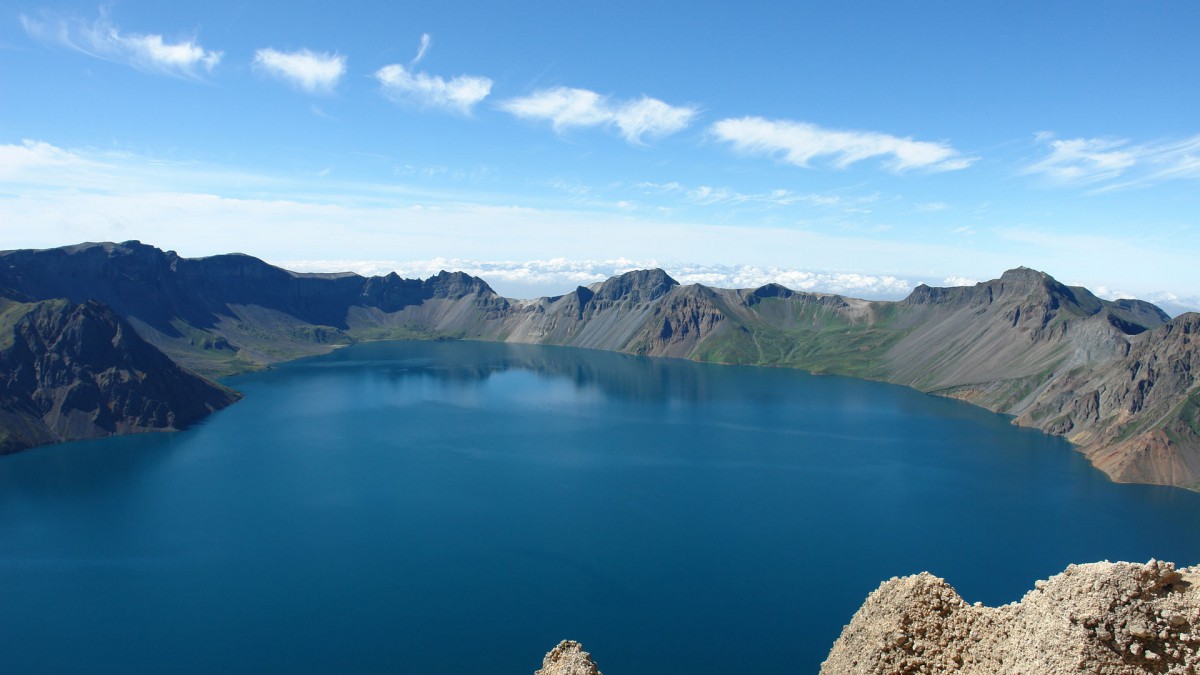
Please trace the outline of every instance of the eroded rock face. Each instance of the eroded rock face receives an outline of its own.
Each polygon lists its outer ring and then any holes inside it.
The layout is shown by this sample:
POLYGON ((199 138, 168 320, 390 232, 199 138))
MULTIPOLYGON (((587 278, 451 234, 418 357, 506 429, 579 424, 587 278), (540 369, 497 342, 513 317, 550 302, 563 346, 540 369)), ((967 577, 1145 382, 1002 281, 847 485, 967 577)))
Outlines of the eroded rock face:
POLYGON ((581 644, 571 640, 563 640, 544 657, 542 668, 535 672, 535 675, 602 675, 588 652, 583 651, 581 644))
POLYGON ((837 640, 820 672, 825 674, 886 673, 1013 673, 1127 675, 1146 673, 1197 673, 1200 665, 1200 571, 1151 560, 1148 564, 1104 562, 1073 566, 1046 581, 1038 581, 1020 602, 998 607, 967 604, 946 581, 926 573, 888 580, 870 595, 837 640))
POLYGON ((239 399, 239 394, 183 369, 140 337, 130 325, 106 306, 95 301, 76 304, 65 301, 48 301, 15 308, 24 314, 15 321, 0 353, 0 455, 45 443, 101 437, 114 434, 177 430, 239 399))

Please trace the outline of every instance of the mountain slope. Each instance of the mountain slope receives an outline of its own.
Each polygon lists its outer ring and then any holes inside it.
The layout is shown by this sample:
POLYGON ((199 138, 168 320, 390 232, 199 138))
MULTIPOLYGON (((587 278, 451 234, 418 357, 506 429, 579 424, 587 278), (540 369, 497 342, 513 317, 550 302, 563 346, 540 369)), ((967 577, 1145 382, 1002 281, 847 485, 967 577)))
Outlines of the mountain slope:
POLYGON ((77 304, 62 300, 22 303, 0 298, 0 416, 0 455, 51 442, 92 438, 115 434, 179 429, 239 399, 234 392, 188 372, 138 336, 134 328, 102 304, 93 301, 77 304))
POLYGON ((1063 435, 1079 446, 1092 462, 1118 481, 1170 484, 1200 488, 1200 383, 1196 382, 1200 369, 1200 314, 1187 313, 1130 345, 1127 355, 1110 361, 1105 368, 1073 367, 1046 387, 1034 406, 1017 418, 1018 422, 1063 435))
POLYGON ((394 274, 369 279, 353 274, 299 274, 280 269, 248 255, 232 254, 190 259, 134 241, 120 243, 83 244, 53 249, 0 252, 0 285, 34 300, 65 298, 77 303, 95 299, 103 302, 129 321, 143 337, 184 366, 213 377, 258 369, 275 362, 326 352, 333 345, 350 343, 353 339, 419 337, 434 334, 485 334, 482 324, 491 311, 506 309, 508 302, 496 295, 483 281, 461 273, 443 273, 425 281, 402 279, 394 274))

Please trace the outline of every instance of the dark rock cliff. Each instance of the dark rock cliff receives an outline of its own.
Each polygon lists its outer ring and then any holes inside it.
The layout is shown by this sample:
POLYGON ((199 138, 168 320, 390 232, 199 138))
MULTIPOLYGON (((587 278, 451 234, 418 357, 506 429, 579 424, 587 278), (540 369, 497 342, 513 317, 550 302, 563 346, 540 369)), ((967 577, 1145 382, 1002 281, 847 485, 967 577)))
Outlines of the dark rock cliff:
POLYGON ((239 399, 237 393, 186 371, 140 337, 131 326, 103 304, 91 300, 81 304, 60 300, 22 305, 5 301, 11 331, 0 354, 0 454, 50 442, 94 438, 114 434, 179 429, 239 399))

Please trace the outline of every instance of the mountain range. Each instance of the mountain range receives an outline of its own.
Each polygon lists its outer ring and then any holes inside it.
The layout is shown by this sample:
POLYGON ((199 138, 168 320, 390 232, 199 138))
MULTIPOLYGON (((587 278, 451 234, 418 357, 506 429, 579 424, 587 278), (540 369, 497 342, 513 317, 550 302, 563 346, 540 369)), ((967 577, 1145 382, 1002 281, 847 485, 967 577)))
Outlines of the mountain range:
POLYGON ((787 367, 880 380, 960 399, 1013 417, 1015 423, 1067 438, 1113 480, 1200 488, 1200 344, 1200 313, 1170 317, 1153 304, 1135 300, 1106 301, 1083 288, 1064 285, 1042 272, 1021 267, 974 286, 943 288, 919 286, 902 301, 870 301, 829 294, 797 292, 773 283, 754 289, 723 289, 679 284, 662 270, 635 270, 560 296, 521 300, 502 298, 482 280, 456 271, 417 281, 398 277, 294 273, 239 253, 192 259, 134 241, 0 252, 0 453, 40 444, 119 433, 176 429, 237 400, 238 394, 210 379, 257 369, 357 341, 381 339, 456 338, 562 345, 712 362, 787 367))

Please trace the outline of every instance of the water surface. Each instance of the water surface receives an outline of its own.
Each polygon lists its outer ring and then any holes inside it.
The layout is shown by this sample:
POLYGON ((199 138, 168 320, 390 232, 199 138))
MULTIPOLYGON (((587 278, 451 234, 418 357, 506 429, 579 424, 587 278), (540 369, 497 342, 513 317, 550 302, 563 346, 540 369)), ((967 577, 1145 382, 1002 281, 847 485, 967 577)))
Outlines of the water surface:
POLYGON ((813 672, 864 597, 886 578, 927 569, 948 579, 970 602, 1007 603, 1069 563, 1108 559, 1200 562, 1200 495, 1176 489, 1112 484, 1066 444, 965 404, 883 384, 776 369, 717 366, 560 348, 482 343, 367 343, 230 381, 247 399, 185 432, 49 446, 0 460, 0 672, 276 672, 529 673, 562 637, 581 640, 607 674, 813 672))

